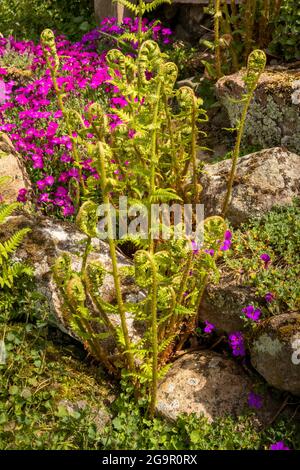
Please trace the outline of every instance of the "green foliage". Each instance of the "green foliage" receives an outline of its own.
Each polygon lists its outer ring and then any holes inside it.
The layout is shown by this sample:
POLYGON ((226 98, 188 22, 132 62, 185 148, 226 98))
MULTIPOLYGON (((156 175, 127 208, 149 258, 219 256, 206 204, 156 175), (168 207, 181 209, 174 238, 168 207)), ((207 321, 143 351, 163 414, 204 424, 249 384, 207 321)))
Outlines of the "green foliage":
MULTIPOLYGON (((100 369, 86 362, 71 342, 63 347, 51 338, 44 323, 35 324, 31 323, 10 325, 7 330, 6 338, 7 362, 0 365, 0 450, 162 450, 267 449, 270 444, 282 440, 293 449, 300 449, 300 431, 295 422, 278 419, 274 425, 264 431, 258 431, 255 425, 255 418, 249 413, 237 418, 226 417, 209 424, 205 418, 183 415, 171 423, 159 417, 149 421, 145 416, 147 402, 139 400, 138 404, 132 398, 132 387, 124 387, 112 407, 112 421, 105 424, 105 419, 101 420, 104 400, 110 400, 111 386, 100 369), (85 402, 85 406, 77 406, 85 402)), ((42 319, 46 312, 39 310, 37 315, 42 319)), ((35 305, 28 306, 36 311, 35 305)), ((3 332, 0 324, 0 337, 3 332)))
POLYGON ((114 405, 115 417, 112 421, 111 425, 106 427, 101 443, 104 449, 112 450, 233 450, 268 449, 271 443, 282 440, 295 449, 299 448, 300 442, 300 430, 295 423, 278 420, 272 427, 260 432, 255 425, 255 417, 248 412, 238 418, 226 417, 215 420, 213 423, 209 423, 206 418, 193 415, 180 415, 174 423, 167 422, 158 417, 152 420, 145 418, 144 411, 144 403, 140 402, 138 407, 127 395, 127 393, 122 392, 114 405))
POLYGON ((71 0, 67 2, 64 0, 1 0, 0 5, 0 33, 5 36, 13 35, 20 39, 29 39, 38 41, 40 33, 46 25, 60 33, 63 33, 73 39, 79 38, 82 33, 91 29, 94 25, 92 4, 89 0, 71 0))
POLYGON ((215 0, 214 7, 208 7, 208 11, 214 16, 214 43, 205 42, 205 45, 215 50, 215 65, 203 61, 208 73, 213 78, 218 78, 224 74, 230 74, 232 71, 237 72, 240 68, 246 64, 249 54, 256 49, 265 49, 270 42, 274 28, 274 24, 279 15, 281 0, 246 0, 237 5, 233 0, 229 6, 227 0, 215 0))
MULTIPOLYGON (((108 393, 103 385, 105 380, 100 371, 91 365, 87 366, 72 355, 72 345, 64 348, 48 339, 44 319, 48 312, 43 310, 45 303, 41 303, 39 310, 34 303, 27 306, 31 312, 31 308, 40 319, 39 323, 14 324, 6 327, 5 342, 7 355, 6 362, 0 365, 0 450, 20 449, 25 450, 38 450, 53 449, 57 450, 88 449, 95 449, 99 438, 95 418, 95 410, 101 411, 101 403, 108 393), (76 403, 81 401, 87 404, 82 407, 76 407, 76 403)), ((0 338, 5 331, 0 323, 0 338)))
POLYGON ((297 311, 300 307, 300 206, 299 201, 295 201, 293 205, 275 208, 261 219, 257 219, 235 231, 233 237, 233 249, 225 257, 227 267, 239 275, 241 283, 255 287, 257 295, 263 307, 263 312, 266 317, 288 311, 297 311), (271 258, 271 264, 265 270, 259 256, 266 252, 271 258), (264 297, 267 292, 271 292, 274 296, 274 300, 268 304, 264 301, 264 297))
MULTIPOLYGON (((27 228, 23 228, 15 233, 5 240, 0 240, 0 317, 3 312, 8 312, 14 301, 15 295, 13 293, 16 287, 17 280, 22 277, 31 276, 32 272, 31 268, 17 261, 13 261, 12 257, 26 235, 30 230, 27 228)), ((18 202, 9 204, 0 203, 0 225, 4 224, 9 216, 21 205, 18 202)), ((0 186, 6 183, 5 178, 0 178, 0 186)))
POLYGON ((275 28, 272 41, 270 45, 270 51, 281 58, 282 57, 288 61, 300 60, 300 46, 299 42, 300 26, 300 13, 299 6, 295 5, 295 0, 283 0, 279 15, 275 22, 275 28))

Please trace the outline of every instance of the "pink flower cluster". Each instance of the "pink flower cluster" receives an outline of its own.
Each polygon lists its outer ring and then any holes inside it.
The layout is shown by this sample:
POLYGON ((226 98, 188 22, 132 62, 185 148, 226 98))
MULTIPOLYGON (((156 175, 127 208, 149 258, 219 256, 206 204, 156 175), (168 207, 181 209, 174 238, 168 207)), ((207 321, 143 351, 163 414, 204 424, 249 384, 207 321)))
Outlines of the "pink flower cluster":
MULTIPOLYGON (((6 69, 0 68, 0 77, 5 83, 5 100, 0 101, 0 131, 6 132, 13 142, 17 151, 23 156, 34 187, 35 201, 39 207, 51 210, 59 209, 64 216, 72 215, 74 211, 69 185, 70 179, 79 179, 79 166, 72 160, 72 144, 68 135, 61 111, 58 107, 49 70, 47 69, 41 45, 36 45, 32 42, 17 41, 12 37, 0 39, 0 57, 12 51, 25 56, 29 55, 33 57, 31 68, 35 79, 22 85, 8 75, 6 69)), ((84 35, 78 43, 72 43, 62 36, 56 38, 57 51, 60 58, 59 87, 64 91, 66 103, 71 102, 76 104, 79 111, 86 109, 87 105, 101 97, 107 101, 108 109, 126 107, 127 101, 108 82, 110 78, 106 61, 106 50, 112 46, 111 41, 100 54, 97 50, 102 32, 115 36, 126 32, 136 32, 138 23, 136 19, 126 18, 121 26, 117 25, 117 18, 107 18, 101 23, 99 28, 84 35)), ((170 41, 171 31, 157 22, 148 23, 143 20, 143 32, 152 28, 152 37, 166 43, 170 41)), ((81 165, 83 179, 99 177, 89 158, 83 158, 81 165)), ((115 129, 120 123, 119 117, 109 113, 111 129, 115 129)), ((26 201, 28 194, 21 189, 18 200, 22 202, 26 201)), ((129 138, 133 138, 134 130, 129 130, 129 138)), ((94 135, 90 132, 86 137, 92 140, 94 135)), ((83 114, 85 125, 90 126, 83 114)), ((77 135, 74 131, 73 138, 77 135)))

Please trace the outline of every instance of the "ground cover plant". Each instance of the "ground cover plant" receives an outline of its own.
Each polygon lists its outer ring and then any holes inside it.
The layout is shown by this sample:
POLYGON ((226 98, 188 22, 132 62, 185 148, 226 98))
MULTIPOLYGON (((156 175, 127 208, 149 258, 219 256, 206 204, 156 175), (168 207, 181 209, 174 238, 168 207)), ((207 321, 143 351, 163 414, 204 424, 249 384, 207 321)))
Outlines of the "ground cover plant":
MULTIPOLYGON (((237 420, 229 417, 210 424, 206 419, 195 416, 180 416, 176 423, 169 423, 158 417, 152 421, 144 417, 143 407, 137 407, 125 390, 120 394, 114 386, 107 389, 106 383, 107 379, 101 370, 84 359, 83 351, 70 342, 57 338, 53 331, 49 331, 43 319, 46 312, 38 311, 35 304, 30 305, 39 316, 38 324, 34 319, 26 323, 9 323, 6 328, 7 361, 6 365, 0 365, 0 394, 1 398, 0 417, 0 450, 16 449, 21 450, 122 450, 126 449, 181 450, 203 449, 212 450, 268 449, 277 442, 284 442, 291 448, 299 448, 299 432, 293 422, 282 419, 265 431, 257 432, 249 411, 237 420), (112 400, 116 392, 120 395, 111 412, 113 419, 111 423, 107 422, 107 410, 99 410, 99 402, 112 400), (82 402, 82 408, 75 405, 82 402)), ((0 322, 0 334, 2 334, 4 325, 0 322)))
POLYGON ((262 310, 262 316, 265 318, 271 315, 275 315, 283 311, 297 311, 299 307, 300 292, 299 279, 299 251, 300 246, 299 233, 300 214, 299 209, 299 201, 295 201, 293 205, 289 206, 276 208, 264 217, 234 232, 233 240, 234 250, 227 254, 225 262, 230 269, 241 274, 241 283, 255 287, 258 299, 260 299, 262 310))

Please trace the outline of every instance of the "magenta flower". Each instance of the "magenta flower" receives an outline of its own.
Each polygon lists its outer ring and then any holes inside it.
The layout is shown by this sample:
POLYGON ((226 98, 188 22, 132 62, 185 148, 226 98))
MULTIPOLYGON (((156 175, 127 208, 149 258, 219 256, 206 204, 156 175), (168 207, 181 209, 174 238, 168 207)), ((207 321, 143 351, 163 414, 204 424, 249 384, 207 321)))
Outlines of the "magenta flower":
POLYGON ((251 305, 248 306, 242 309, 242 311, 245 315, 248 318, 256 322, 258 321, 261 315, 261 310, 259 309, 255 309, 255 307, 251 305))
POLYGON ((259 395, 251 391, 248 396, 248 404, 250 408, 260 409, 263 405, 263 398, 259 395))
POLYGON ((38 202, 49 203, 51 201, 49 195, 49 193, 44 193, 40 195, 38 199, 38 202))
POLYGON ((54 184, 54 180, 55 181, 53 176, 49 175, 50 176, 47 176, 44 180, 46 186, 52 186, 54 184))
POLYGON ((195 255, 199 254, 200 248, 196 242, 194 241, 196 240, 191 240, 192 250, 194 254, 195 255))
POLYGON ((241 332, 237 331, 238 332, 234 332, 229 335, 229 344, 232 350, 232 352, 235 357, 240 356, 245 356, 245 349, 244 340, 243 336, 241 332))
POLYGON ((162 28, 162 31, 161 29, 162 34, 168 36, 172 35, 172 30, 169 28, 162 28))
POLYGON ((114 97, 111 99, 111 103, 113 108, 119 106, 121 108, 123 108, 128 105, 128 103, 124 96, 119 96, 121 97, 114 97))
POLYGON ((46 184, 44 180, 39 180, 36 182, 38 189, 42 191, 46 186, 46 184))
POLYGON ((227 229, 224 235, 224 238, 223 243, 220 247, 221 252, 222 251, 226 251, 230 249, 232 242, 231 243, 232 236, 231 232, 228 230, 227 229))
POLYGON ((213 249, 206 249, 205 252, 206 253, 210 255, 212 258, 214 256, 215 252, 215 250, 213 249))
POLYGON ((265 300, 267 303, 271 303, 274 300, 275 296, 273 293, 269 292, 265 295, 265 300))
POLYGON ((206 326, 204 328, 204 332, 210 334, 215 329, 215 325, 205 320, 205 322, 204 322, 206 326))
POLYGON ((108 116, 110 119, 110 123, 109 123, 111 130, 113 130, 121 124, 124 122, 115 114, 108 114, 108 116))
POLYGON ((129 139, 131 139, 135 136, 136 132, 134 129, 129 129, 128 134, 129 139))
POLYGON ((289 450, 291 449, 287 446, 286 445, 283 441, 279 441, 275 443, 270 445, 269 449, 272 450, 289 450))
POLYGON ((74 214, 75 210, 74 206, 70 205, 66 206, 63 210, 63 215, 65 216, 69 216, 74 214))
POLYGON ((27 197, 26 196, 28 191, 26 190, 28 189, 22 188, 21 188, 18 193, 17 200, 19 202, 23 202, 24 204, 27 200, 27 197))

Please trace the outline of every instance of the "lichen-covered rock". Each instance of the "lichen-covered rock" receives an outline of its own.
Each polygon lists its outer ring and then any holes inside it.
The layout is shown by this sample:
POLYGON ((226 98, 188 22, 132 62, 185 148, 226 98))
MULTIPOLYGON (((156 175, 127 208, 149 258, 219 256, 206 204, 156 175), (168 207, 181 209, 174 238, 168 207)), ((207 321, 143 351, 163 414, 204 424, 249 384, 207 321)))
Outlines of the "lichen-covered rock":
POLYGON ((20 159, 11 142, 9 138, 4 134, 0 132, 0 177, 6 176, 9 177, 7 184, 1 188, 1 197, 8 203, 15 202, 18 196, 19 190, 23 188, 29 189, 30 186, 26 171, 24 167, 21 163, 20 159))
MULTIPOLYGON (((248 406, 248 397, 253 388, 253 383, 239 364, 232 359, 224 357, 214 352, 206 351, 189 353, 174 362, 166 376, 161 382, 158 389, 157 404, 157 412, 168 419, 173 420, 181 413, 195 413, 199 415, 203 414, 210 421, 226 415, 240 415, 248 406)), ((269 412, 273 401, 268 399, 265 406, 260 411, 262 420, 269 412)))
POLYGON ((199 311, 199 318, 203 321, 207 320, 209 322, 215 325, 217 331, 228 333, 239 330, 244 329, 244 323, 241 317, 242 313, 241 308, 256 301, 255 289, 238 282, 238 280, 230 273, 221 273, 221 277, 220 282, 216 285, 208 285, 204 294, 199 311))
MULTIPOLYGON (((16 231, 24 227, 28 227, 32 230, 27 236, 16 253, 16 257, 34 267, 37 288, 48 300, 50 315, 55 323, 65 332, 76 337, 70 328, 63 313, 61 298, 56 285, 52 278, 51 270, 56 259, 64 253, 70 254, 72 267, 78 273, 81 268, 81 258, 84 248, 85 235, 78 230, 73 224, 42 216, 33 216, 23 213, 21 215, 10 217, 6 223, 0 226, 0 239, 4 239, 16 231)), ((108 271, 112 271, 108 245, 95 237, 92 241, 93 248, 88 257, 88 261, 99 261, 108 271)), ((122 277, 122 290, 125 301, 129 295, 131 302, 141 300, 142 294, 134 283, 132 277, 122 277)), ((106 274, 100 293, 105 301, 113 303, 116 301, 112 274, 106 274)), ((140 337, 133 321, 128 314, 128 323, 129 333, 134 340, 140 337)), ((118 264, 120 268, 130 266, 130 262, 122 253, 118 252, 118 264)), ((102 343, 111 353, 115 346, 114 340, 107 340, 102 343)), ((120 320, 118 315, 112 315, 111 320, 119 324, 120 320)))
POLYGON ((281 390, 300 396, 300 313, 287 313, 273 317, 261 326, 250 348, 252 364, 256 369, 265 379, 269 384, 281 390))
MULTIPOLYGON (((263 73, 260 79, 252 102, 250 106, 246 122, 243 144, 265 148, 279 146, 284 146, 293 151, 300 154, 300 89, 299 70, 273 70, 270 68, 263 73)), ((221 78, 216 85, 216 92, 218 97, 228 112, 230 123, 232 127, 236 126, 238 118, 240 118, 242 105, 236 102, 245 90, 243 79, 244 71, 221 78)))
MULTIPOLYGON (((235 225, 245 222, 252 217, 261 216, 269 211, 273 206, 291 204, 294 198, 300 196, 300 156, 278 147, 250 154, 239 159, 237 169, 235 181, 233 186, 232 197, 227 214, 228 219, 235 225)), ((206 216, 220 214, 226 192, 228 177, 231 167, 231 160, 226 160, 215 164, 206 165, 201 180, 203 191, 201 198, 206 216)))

